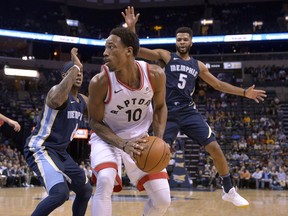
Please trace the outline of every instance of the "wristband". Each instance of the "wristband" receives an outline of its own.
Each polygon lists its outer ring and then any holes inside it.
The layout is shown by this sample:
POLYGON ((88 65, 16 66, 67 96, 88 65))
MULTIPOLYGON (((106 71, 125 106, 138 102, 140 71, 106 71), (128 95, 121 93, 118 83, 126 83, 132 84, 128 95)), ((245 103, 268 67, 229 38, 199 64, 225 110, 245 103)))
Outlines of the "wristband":
POLYGON ((73 67, 77 68, 80 73, 80 67, 79 66, 74 64, 73 67))
POLYGON ((246 89, 244 89, 244 97, 246 97, 246 89))
POLYGON ((128 143, 128 141, 126 141, 123 146, 122 149, 125 153, 125 148, 128 143))

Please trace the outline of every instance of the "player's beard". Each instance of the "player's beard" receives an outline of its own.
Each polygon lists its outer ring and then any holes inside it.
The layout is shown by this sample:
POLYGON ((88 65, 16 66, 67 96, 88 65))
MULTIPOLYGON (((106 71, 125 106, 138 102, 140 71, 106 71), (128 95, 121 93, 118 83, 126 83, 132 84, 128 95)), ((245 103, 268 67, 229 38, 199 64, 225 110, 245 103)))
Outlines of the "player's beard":
POLYGON ((176 51, 182 55, 188 54, 190 50, 190 47, 186 47, 183 49, 182 49, 178 46, 176 46, 176 51))

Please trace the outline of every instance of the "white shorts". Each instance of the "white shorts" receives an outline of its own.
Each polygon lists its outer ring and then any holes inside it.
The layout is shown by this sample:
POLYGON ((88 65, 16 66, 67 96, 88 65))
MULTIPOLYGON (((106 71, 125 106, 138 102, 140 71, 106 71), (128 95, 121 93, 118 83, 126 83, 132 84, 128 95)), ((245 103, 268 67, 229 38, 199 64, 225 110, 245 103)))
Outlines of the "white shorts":
POLYGON ((156 179, 164 179, 162 178, 169 179, 165 168, 160 173, 152 174, 147 173, 140 170, 130 156, 122 150, 109 144, 105 142, 97 136, 93 135, 89 143, 91 144, 91 152, 90 156, 91 164, 93 171, 99 171, 104 168, 112 167, 118 170, 118 175, 115 181, 115 185, 120 185, 122 190, 122 184, 121 179, 122 163, 121 158, 122 158, 127 174, 132 184, 134 184, 140 191, 144 189, 143 184, 149 180, 156 179))

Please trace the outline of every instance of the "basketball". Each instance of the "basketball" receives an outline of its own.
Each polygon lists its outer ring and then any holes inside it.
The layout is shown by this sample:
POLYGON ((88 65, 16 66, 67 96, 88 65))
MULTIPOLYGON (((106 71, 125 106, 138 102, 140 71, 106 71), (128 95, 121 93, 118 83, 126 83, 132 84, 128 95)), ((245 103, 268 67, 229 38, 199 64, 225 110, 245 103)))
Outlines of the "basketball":
POLYGON ((144 146, 144 150, 143 150, 141 155, 139 156, 135 156, 137 166, 143 171, 149 173, 157 173, 161 171, 165 168, 166 168, 169 163, 170 159, 170 150, 169 146, 165 142, 165 141, 158 137, 154 136, 149 136, 151 137, 147 137, 148 141, 148 142, 143 145, 144 146))

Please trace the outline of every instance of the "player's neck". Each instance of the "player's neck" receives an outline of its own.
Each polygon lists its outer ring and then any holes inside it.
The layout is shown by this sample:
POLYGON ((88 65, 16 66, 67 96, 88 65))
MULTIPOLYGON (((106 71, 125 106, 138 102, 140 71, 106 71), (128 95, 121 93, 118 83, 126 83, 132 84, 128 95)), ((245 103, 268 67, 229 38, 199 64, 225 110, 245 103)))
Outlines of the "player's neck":
POLYGON ((118 80, 127 86, 128 86, 131 88, 135 89, 139 88, 141 82, 141 78, 139 69, 137 65, 135 63, 134 66, 126 68, 123 70, 116 73, 116 76, 118 80))
POLYGON ((78 89, 72 87, 71 91, 70 92, 70 93, 77 102, 78 100, 78 89))
POLYGON ((178 52, 176 52, 176 56, 177 55, 183 59, 184 60, 190 60, 190 56, 189 53, 182 54, 178 52))

